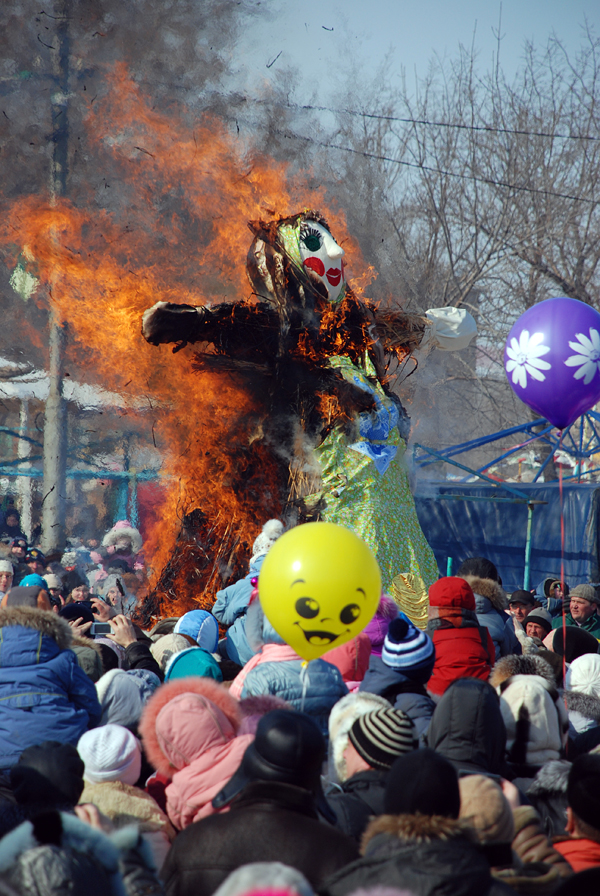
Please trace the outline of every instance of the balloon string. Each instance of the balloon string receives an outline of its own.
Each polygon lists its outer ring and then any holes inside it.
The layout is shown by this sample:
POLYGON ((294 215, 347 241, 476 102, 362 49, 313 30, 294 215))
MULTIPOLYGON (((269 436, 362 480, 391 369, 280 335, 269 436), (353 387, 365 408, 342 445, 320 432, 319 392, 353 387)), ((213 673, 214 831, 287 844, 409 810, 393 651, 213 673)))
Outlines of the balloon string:
POLYGON ((308 668, 309 664, 308 662, 304 662, 301 667, 300 678, 302 684, 302 688, 301 707, 300 711, 304 712, 305 701, 308 685, 310 684, 310 680, 308 668))
MULTIPOLYGON (((565 688, 566 672, 566 619, 565 604, 564 563, 565 535, 564 510, 563 479, 562 465, 559 461, 559 494, 560 516, 561 556, 560 574, 561 588, 563 594, 562 603, 562 627, 563 649, 563 689, 565 688)), ((561 429, 559 441, 558 450, 562 448, 563 432, 561 429)), ((566 699, 566 691, 564 697, 565 709, 568 709, 566 699)), ((565 756, 567 755, 568 749, 568 739, 565 748, 565 756)))

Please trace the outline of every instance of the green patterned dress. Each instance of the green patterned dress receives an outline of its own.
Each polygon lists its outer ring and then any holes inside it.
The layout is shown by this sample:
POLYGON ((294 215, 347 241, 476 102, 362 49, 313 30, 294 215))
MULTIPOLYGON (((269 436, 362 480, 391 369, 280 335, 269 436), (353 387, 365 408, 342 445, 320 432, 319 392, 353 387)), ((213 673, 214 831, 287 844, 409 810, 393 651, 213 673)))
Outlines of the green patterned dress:
POLYGON ((337 368, 346 380, 372 394, 376 402, 376 409, 358 415, 359 439, 352 444, 340 428, 335 428, 315 451, 322 469, 323 493, 327 507, 322 514, 322 519, 348 527, 365 540, 376 555, 381 570, 383 589, 392 595, 400 606, 418 626, 424 627, 427 621, 428 589, 440 576, 433 553, 420 527, 404 461, 406 445, 398 430, 398 409, 392 400, 387 397, 377 379, 370 359, 366 355, 363 370, 343 355, 329 358, 331 366, 337 368))

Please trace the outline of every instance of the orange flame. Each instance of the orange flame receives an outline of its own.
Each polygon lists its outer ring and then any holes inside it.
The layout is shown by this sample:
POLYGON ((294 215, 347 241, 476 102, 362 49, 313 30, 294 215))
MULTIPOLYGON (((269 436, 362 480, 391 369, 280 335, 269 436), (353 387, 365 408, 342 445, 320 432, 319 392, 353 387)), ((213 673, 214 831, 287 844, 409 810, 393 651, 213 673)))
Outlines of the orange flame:
MULTIPOLYGON (((248 543, 257 535, 264 521, 281 510, 273 494, 258 498, 231 486, 240 481, 239 461, 222 448, 236 438, 248 446, 259 413, 242 385, 226 375, 192 369, 190 348, 174 355, 166 347, 154 348, 145 343, 140 332, 142 312, 159 300, 194 303, 243 299, 251 294, 244 267, 251 237, 245 223, 252 219, 292 214, 304 207, 320 208, 352 259, 360 292, 373 278, 373 270, 363 264, 357 244, 348 236, 344 214, 328 206, 323 190, 306 194, 307 173, 291 173, 285 164, 241 149, 220 121, 206 117, 194 128, 172 111, 156 112, 120 63, 109 73, 104 95, 89 107, 86 125, 95 167, 111 172, 104 186, 114 197, 110 212, 101 208, 89 182, 53 205, 38 196, 13 200, 0 224, 0 241, 11 266, 24 245, 34 257, 44 289, 39 297, 70 330, 69 353, 86 367, 89 379, 126 396, 144 396, 154 423, 153 433, 164 458, 165 498, 157 517, 161 523, 145 536, 145 556, 151 567, 154 586, 172 554, 183 516, 199 508, 210 522, 210 539, 224 539, 232 555, 223 556, 223 565, 247 557, 248 543)), ((199 562, 173 579, 174 585, 159 590, 170 608, 179 611, 197 602, 211 601, 223 569, 211 568, 196 576, 199 562)))

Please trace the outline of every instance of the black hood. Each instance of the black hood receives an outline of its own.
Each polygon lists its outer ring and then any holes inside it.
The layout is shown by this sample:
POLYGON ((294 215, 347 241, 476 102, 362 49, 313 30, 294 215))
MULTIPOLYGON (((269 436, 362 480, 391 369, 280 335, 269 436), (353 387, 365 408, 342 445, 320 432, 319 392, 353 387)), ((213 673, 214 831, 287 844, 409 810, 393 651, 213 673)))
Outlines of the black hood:
POLYGON ((505 772, 506 731, 497 694, 488 683, 477 679, 460 679, 452 684, 446 691, 435 708, 427 734, 428 746, 447 758, 459 771, 480 772, 501 775, 505 772))

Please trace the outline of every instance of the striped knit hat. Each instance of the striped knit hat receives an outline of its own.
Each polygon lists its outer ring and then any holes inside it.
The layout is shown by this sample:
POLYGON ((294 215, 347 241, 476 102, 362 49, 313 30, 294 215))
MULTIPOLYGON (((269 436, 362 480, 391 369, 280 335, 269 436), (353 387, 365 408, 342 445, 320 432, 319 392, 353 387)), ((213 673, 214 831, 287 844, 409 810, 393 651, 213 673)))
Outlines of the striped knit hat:
POLYGON ((383 770, 388 770, 399 756, 416 748, 418 743, 415 737, 413 722, 404 712, 391 708, 377 710, 363 715, 356 719, 349 732, 349 739, 360 756, 373 768, 383 770))
POLYGON ((402 614, 395 619, 391 621, 384 643, 382 651, 382 660, 385 665, 403 674, 412 680, 421 683, 426 683, 431 675, 435 661, 435 648, 432 640, 429 635, 414 626, 402 614))

